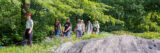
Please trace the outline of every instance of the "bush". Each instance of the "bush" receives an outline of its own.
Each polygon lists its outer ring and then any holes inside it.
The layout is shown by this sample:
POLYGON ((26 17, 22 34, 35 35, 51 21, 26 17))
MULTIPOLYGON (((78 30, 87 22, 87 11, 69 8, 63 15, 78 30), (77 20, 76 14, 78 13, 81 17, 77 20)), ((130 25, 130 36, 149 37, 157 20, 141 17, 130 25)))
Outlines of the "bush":
POLYGON ((132 35, 139 37, 141 37, 147 39, 160 39, 160 33, 158 32, 145 32, 143 33, 133 33, 132 35))

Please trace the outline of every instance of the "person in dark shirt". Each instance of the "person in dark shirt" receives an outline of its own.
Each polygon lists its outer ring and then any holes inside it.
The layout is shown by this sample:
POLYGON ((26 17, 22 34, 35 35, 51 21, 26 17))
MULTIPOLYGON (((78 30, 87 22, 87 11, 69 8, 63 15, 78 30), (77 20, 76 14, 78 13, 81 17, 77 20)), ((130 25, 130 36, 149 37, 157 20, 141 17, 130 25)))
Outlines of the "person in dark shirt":
POLYGON ((61 31, 61 25, 58 19, 59 18, 56 18, 54 26, 55 36, 58 37, 60 35, 61 31))
POLYGON ((66 23, 64 25, 64 30, 63 30, 65 38, 66 37, 72 37, 70 36, 71 32, 72 25, 69 18, 67 18, 66 23))

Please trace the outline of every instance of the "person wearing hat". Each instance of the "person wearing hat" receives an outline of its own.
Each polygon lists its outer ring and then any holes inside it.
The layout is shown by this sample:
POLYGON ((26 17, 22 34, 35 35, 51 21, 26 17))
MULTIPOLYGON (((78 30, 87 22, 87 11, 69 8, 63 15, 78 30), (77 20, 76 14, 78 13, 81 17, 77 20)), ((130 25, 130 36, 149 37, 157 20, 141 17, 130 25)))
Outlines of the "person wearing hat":
POLYGON ((28 13, 27 15, 26 28, 24 38, 24 44, 27 44, 28 41, 31 47, 32 45, 32 39, 33 31, 32 33, 33 27, 33 20, 31 18, 31 14, 28 13))

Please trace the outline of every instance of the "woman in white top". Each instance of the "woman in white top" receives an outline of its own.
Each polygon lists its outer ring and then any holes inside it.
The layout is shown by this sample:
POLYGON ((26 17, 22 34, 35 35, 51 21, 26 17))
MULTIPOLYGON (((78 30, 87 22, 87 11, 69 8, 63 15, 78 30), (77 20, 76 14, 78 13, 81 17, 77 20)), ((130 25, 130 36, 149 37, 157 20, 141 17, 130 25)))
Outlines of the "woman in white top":
POLYGON ((82 20, 78 20, 78 22, 76 26, 75 30, 77 37, 77 38, 81 38, 82 37, 83 29, 83 25, 81 21, 82 20))

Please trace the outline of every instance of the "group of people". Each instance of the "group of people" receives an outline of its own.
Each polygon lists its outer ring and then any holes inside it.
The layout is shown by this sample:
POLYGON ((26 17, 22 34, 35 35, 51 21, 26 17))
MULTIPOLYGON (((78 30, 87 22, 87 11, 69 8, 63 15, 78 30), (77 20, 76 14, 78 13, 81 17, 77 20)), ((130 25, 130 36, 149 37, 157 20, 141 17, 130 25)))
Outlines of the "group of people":
POLYGON ((56 18, 55 21, 54 28, 55 36, 57 37, 61 34, 63 36, 68 37, 72 37, 70 35, 72 31, 72 25, 69 18, 67 18, 66 23, 64 25, 64 29, 62 31, 61 23, 60 23, 58 18, 56 18))
MULTIPOLYGON (((91 33, 96 34, 100 33, 99 32, 100 26, 98 22, 98 21, 95 20, 93 24, 92 26, 92 24, 89 20, 87 26, 85 26, 85 24, 83 20, 78 19, 76 26, 74 30, 74 31, 76 34, 77 38, 81 38, 84 34, 86 31, 87 35, 93 34, 91 33)), ((72 25, 69 18, 67 18, 66 23, 64 25, 64 29, 62 29, 61 24, 62 23, 60 23, 58 18, 56 18, 55 21, 54 28, 55 36, 57 37, 61 35, 61 36, 70 37, 72 37, 70 35, 72 32, 72 25)))
MULTIPOLYGON (((74 32, 76 33, 77 37, 77 38, 81 38, 84 34, 86 31, 88 36, 89 35, 92 33, 94 34, 98 34, 99 32, 100 26, 98 22, 98 21, 95 20, 93 23, 93 25, 89 20, 87 26, 85 26, 85 24, 83 20, 78 19, 74 32)), ((57 37, 61 35, 61 36, 70 37, 72 36, 70 35, 72 32, 72 25, 69 18, 67 18, 66 23, 64 25, 64 29, 62 29, 61 24, 62 23, 60 23, 58 18, 56 18, 55 21, 54 28, 55 36, 57 37)), ((33 32, 32 31, 34 24, 32 19, 31 18, 31 14, 28 13, 27 15, 26 28, 23 42, 25 43, 23 44, 27 44, 27 42, 29 42, 31 47, 32 45, 32 38, 33 32)))

